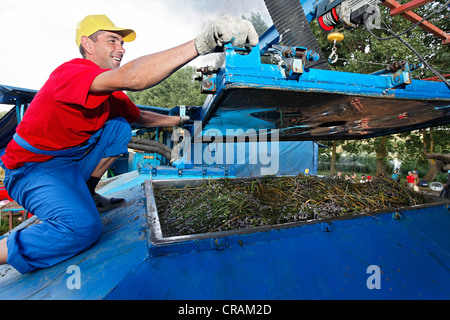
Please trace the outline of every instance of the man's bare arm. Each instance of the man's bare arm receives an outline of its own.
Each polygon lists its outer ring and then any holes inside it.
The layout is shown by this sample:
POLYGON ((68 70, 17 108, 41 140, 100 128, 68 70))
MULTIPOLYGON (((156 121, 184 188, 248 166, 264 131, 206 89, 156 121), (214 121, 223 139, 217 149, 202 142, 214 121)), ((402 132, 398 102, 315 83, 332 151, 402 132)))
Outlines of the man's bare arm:
POLYGON ((104 72, 97 76, 92 83, 91 88, 91 92, 104 92, 121 91, 125 90, 130 91, 137 91, 146 89, 158 84, 177 70, 194 59, 199 55, 196 50, 194 39, 184 44, 161 52, 144 56, 131 61, 117 69, 104 72))
POLYGON ((148 111, 144 111, 142 109, 139 117, 135 122, 135 123, 144 127, 170 127, 179 125, 180 121, 180 117, 178 116, 170 116, 148 111))

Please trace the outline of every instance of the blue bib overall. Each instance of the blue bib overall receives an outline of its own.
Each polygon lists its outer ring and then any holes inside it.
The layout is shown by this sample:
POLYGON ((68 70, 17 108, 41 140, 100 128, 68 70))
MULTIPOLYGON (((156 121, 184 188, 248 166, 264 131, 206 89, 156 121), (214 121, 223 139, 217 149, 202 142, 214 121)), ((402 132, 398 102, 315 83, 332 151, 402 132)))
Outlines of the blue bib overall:
POLYGON ((103 128, 92 135, 85 145, 66 150, 54 151, 40 150, 33 147, 17 135, 13 138, 20 146, 34 153, 55 156, 51 159, 41 163, 26 163, 22 167, 12 170, 6 169, 4 183, 10 196, 29 212, 37 216, 42 223, 38 224, 16 231, 9 235, 7 240, 8 252, 7 262, 22 274, 28 273, 37 269, 52 266, 71 257, 93 245, 100 237, 102 230, 102 223, 96 207, 86 183, 101 159, 127 153, 127 146, 131 136, 131 127, 124 118, 115 118, 106 123, 103 128))

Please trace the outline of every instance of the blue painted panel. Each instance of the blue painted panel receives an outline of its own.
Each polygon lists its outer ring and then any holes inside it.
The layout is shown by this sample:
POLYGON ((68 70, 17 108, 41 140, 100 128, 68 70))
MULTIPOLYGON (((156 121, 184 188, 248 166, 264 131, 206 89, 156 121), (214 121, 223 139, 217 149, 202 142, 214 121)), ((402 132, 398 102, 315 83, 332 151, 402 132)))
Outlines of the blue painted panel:
MULTIPOLYGON (((394 220, 391 213, 375 217, 368 217, 332 222, 332 232, 322 232, 321 223, 288 229, 275 230, 263 233, 231 236, 225 247, 203 251, 194 250, 181 254, 174 252, 167 256, 153 257, 140 267, 105 298, 111 299, 124 298, 126 292, 129 298, 150 299, 448 299, 450 295, 448 284, 450 280, 449 257, 450 244, 447 235, 450 225, 450 217, 446 205, 403 213, 403 220, 394 220), (371 273, 366 273, 369 265, 378 265, 381 271, 381 289, 368 289, 366 283, 371 273)), ((199 242, 211 243, 210 239, 184 245, 200 248, 199 242)))
POLYGON ((96 244, 86 251, 53 267, 39 270, 22 276, 16 271, 6 265, 0 267, 0 300, 43 299, 80 299, 84 300, 91 299, 102 299, 132 271, 145 261, 147 254, 147 221, 145 211, 145 201, 142 201, 143 189, 135 184, 135 187, 125 188, 119 194, 127 199, 126 204, 114 210, 101 214, 103 225, 103 233, 101 239, 96 244), (81 289, 69 289, 67 284, 70 279, 71 273, 67 273, 68 267, 74 265, 80 268, 81 289))
POLYGON ((233 168, 237 177, 252 177, 264 175, 276 175, 280 176, 289 175, 294 175, 299 173, 317 175, 317 166, 318 148, 316 142, 308 141, 281 141, 270 143, 270 142, 263 146, 257 142, 194 144, 191 149, 192 153, 192 159, 197 163, 201 163, 206 166, 216 166, 228 168, 233 168))

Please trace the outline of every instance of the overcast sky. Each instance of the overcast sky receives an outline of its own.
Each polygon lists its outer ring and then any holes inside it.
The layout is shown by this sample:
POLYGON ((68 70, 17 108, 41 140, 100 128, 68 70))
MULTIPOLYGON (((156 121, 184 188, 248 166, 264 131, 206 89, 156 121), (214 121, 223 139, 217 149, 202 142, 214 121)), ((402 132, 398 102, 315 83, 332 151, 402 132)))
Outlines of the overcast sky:
MULTIPOLYGON (((119 0, 1 0, 0 19, 0 28, 4 31, 0 45, 0 84, 39 90, 53 70, 61 63, 80 56, 75 43, 75 31, 77 23, 87 15, 94 14, 106 14, 116 26, 135 30, 138 38, 133 42, 125 44, 126 53, 122 64, 143 55, 167 49, 190 40, 205 29, 210 21, 226 14, 238 17, 244 16, 249 17, 251 12, 259 12, 268 25, 272 24, 270 17, 263 0, 119 0)), ((200 66, 213 63, 213 59, 198 58, 190 64, 200 66)), ((4 106, 0 105, 0 111, 6 110, 4 106)))

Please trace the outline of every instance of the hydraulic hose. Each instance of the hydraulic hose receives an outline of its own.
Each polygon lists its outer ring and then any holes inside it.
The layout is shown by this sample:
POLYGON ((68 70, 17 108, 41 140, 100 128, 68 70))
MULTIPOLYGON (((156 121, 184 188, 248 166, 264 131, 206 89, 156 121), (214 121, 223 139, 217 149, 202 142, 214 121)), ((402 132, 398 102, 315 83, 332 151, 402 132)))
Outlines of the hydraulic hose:
POLYGON ((170 162, 172 159, 172 149, 165 145, 156 141, 149 140, 132 137, 128 145, 128 147, 134 149, 142 151, 149 153, 155 153, 159 154, 163 156, 170 162))

